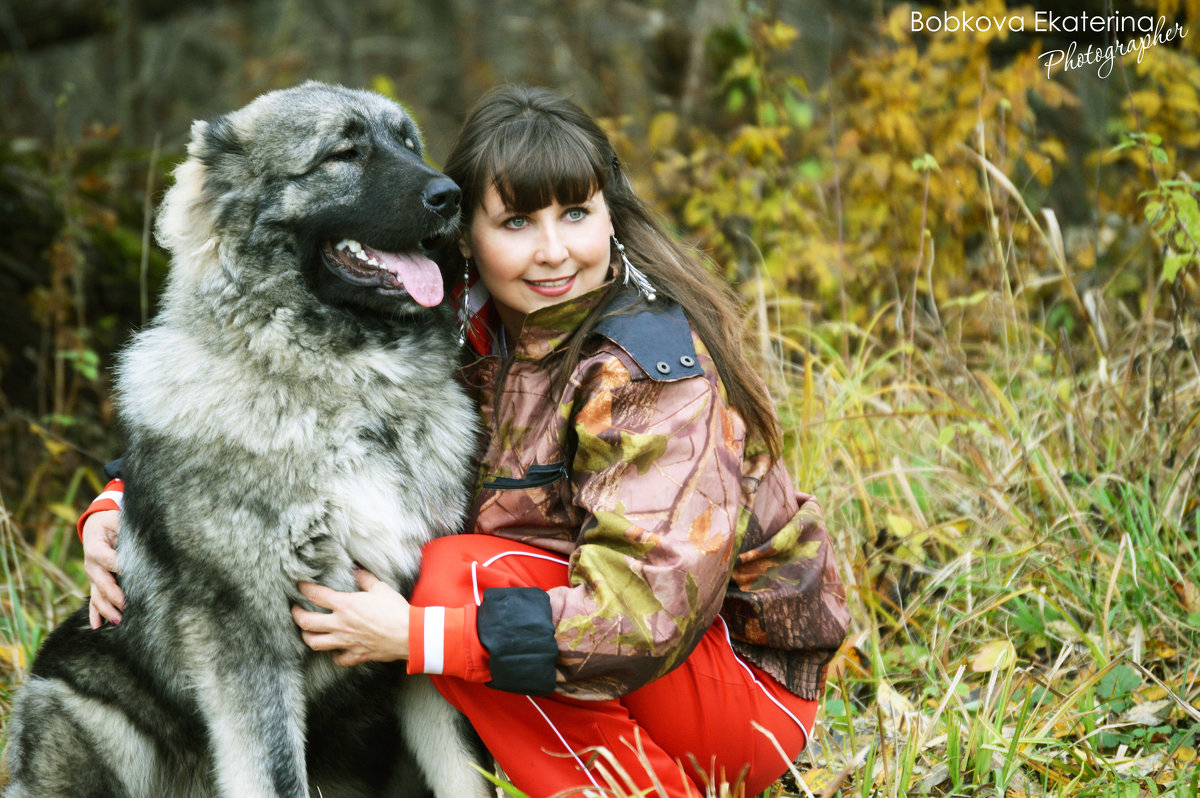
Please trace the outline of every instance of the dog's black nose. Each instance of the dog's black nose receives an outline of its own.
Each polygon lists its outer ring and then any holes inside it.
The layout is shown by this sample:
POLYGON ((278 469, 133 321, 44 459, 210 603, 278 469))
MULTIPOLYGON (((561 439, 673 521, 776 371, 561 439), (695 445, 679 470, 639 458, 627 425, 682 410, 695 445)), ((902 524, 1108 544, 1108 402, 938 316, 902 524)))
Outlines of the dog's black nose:
POLYGON ((456 215, 460 206, 461 191, 458 185, 447 177, 439 177, 430 180, 423 192, 422 197, 425 207, 437 213, 444 218, 450 219, 456 215))

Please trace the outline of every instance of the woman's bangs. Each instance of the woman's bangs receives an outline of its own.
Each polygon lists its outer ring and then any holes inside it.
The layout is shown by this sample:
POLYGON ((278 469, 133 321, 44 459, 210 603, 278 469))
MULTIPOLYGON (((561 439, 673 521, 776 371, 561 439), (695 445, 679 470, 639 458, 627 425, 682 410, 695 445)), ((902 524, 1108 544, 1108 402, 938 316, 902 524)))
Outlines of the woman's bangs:
POLYGON ((499 142, 493 184, 506 207, 516 213, 530 213, 556 202, 562 206, 583 204, 595 191, 606 188, 604 167, 598 154, 576 131, 555 126, 527 124, 513 135, 504 136, 499 142))

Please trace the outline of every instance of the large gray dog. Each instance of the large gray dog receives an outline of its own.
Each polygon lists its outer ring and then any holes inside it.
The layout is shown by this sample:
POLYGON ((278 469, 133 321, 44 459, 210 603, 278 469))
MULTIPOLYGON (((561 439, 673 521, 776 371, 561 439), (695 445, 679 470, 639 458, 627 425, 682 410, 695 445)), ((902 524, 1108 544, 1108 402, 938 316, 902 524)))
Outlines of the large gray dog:
POLYGON ((424 163, 418 130, 401 107, 376 94, 310 83, 263 96, 237 112, 193 127, 188 159, 181 165, 156 222, 158 237, 173 259, 158 319, 137 336, 120 360, 117 384, 120 417, 129 442, 125 458, 126 496, 117 548, 127 608, 121 625, 92 632, 82 610, 49 636, 19 697, 9 730, 10 798, 214 796, 245 798, 324 796, 483 796, 486 784, 468 765, 474 751, 462 720, 423 677, 405 677, 401 665, 340 668, 305 647, 289 613, 302 580, 353 591, 355 562, 402 590, 412 588, 423 542, 461 528, 476 415, 452 378, 457 356, 438 268, 420 252, 421 242, 452 233, 458 221, 459 187, 424 163))

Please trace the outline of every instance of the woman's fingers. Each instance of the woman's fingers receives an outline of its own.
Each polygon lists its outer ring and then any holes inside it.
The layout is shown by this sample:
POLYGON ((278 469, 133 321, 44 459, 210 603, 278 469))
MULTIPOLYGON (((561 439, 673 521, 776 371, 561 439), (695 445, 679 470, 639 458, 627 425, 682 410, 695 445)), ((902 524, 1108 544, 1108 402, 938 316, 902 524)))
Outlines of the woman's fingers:
POLYGON ((345 594, 322 585, 308 582, 300 582, 299 587, 300 592, 312 603, 320 607, 334 611, 339 603, 339 598, 345 594))
POLYGON ((293 616, 301 630, 302 639, 311 650, 321 652, 328 651, 333 652, 332 659, 337 666, 347 667, 360 664, 371 659, 367 651, 363 649, 353 634, 338 628, 331 614, 306 611, 294 606, 293 616))
POLYGON ((355 568, 355 575, 356 581, 361 591, 369 591, 376 586, 382 584, 381 580, 373 574, 362 568, 355 568))
POLYGON ((114 576, 118 571, 118 561, 116 549, 117 531, 120 515, 118 511, 103 511, 92 514, 85 522, 82 534, 84 553, 84 569, 90 583, 89 620, 92 628, 98 628, 105 619, 115 624, 120 622, 125 604, 125 597, 114 576))
POLYGON ((336 618, 334 614, 326 612, 307 610, 297 605, 293 605, 292 614, 294 621, 304 634, 326 634, 334 631, 336 618))
POLYGON ((120 512, 113 510, 95 512, 87 518, 82 529, 81 537, 86 557, 90 559, 102 557, 109 563, 109 570, 116 570, 115 548, 117 540, 120 512))
POLYGON ((292 614, 294 621, 300 629, 303 641, 309 648, 315 651, 337 651, 343 648, 344 644, 334 633, 334 616, 330 613, 310 611, 297 606, 292 606, 292 614))
POLYGON ((89 617, 92 628, 99 628, 101 618, 112 623, 119 624, 122 618, 122 612, 125 605, 124 596, 111 571, 92 564, 85 564, 85 571, 91 584, 89 604, 89 617))
POLYGON ((112 571, 102 568, 85 565, 85 571, 91 584, 91 594, 100 598, 104 604, 116 610, 123 610, 125 606, 125 598, 123 592, 117 583, 112 571))
POLYGON ((360 652, 351 650, 342 650, 333 654, 332 659, 335 664, 342 667, 351 667, 369 661, 369 657, 360 652))
POLYGON ((95 561, 108 572, 115 574, 119 573, 118 557, 115 548, 110 548, 105 551, 97 553, 95 561))
POLYGON ((352 665, 367 661, 389 661, 406 658, 408 654, 408 604, 401 594, 368 572, 360 570, 354 574, 360 591, 342 592, 312 583, 299 583, 299 590, 308 601, 329 612, 308 610, 297 606, 292 607, 293 619, 300 628, 304 642, 315 651, 335 651, 334 662, 339 665, 352 665))
POLYGON ((333 635, 301 631, 302 637, 306 645, 311 649, 315 651, 336 651, 342 648, 335 639, 333 635))
POLYGON ((89 620, 92 629, 97 629, 102 625, 102 621, 106 620, 115 625, 120 623, 123 616, 119 609, 97 592, 93 592, 89 599, 89 620))

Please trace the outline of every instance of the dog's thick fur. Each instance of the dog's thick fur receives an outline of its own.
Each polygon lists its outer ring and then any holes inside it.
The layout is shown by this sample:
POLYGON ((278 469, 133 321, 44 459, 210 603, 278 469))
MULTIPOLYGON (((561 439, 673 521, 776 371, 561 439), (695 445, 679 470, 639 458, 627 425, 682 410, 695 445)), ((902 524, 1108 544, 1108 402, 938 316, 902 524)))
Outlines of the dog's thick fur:
POLYGON ((469 492, 468 463, 475 440, 475 414, 452 377, 457 356, 448 309, 433 306, 441 291, 432 262, 412 254, 424 239, 452 234, 457 223, 458 187, 424 163, 415 124, 397 104, 371 93, 310 83, 263 96, 237 112, 193 127, 191 144, 157 219, 157 235, 173 257, 161 310, 120 359, 117 387, 120 417, 128 440, 124 472, 127 484, 117 552, 128 608, 120 625, 91 632, 83 609, 52 634, 39 654, 12 717, 8 755, 11 798, 213 796, 290 798, 320 793, 325 797, 427 795, 450 798, 487 794, 483 780, 467 765, 473 751, 461 720, 424 677, 404 677, 403 663, 340 668, 306 648, 289 613, 302 580, 353 591, 355 562, 402 590, 411 589, 424 541, 459 529, 469 492), (374 255, 411 253, 372 267, 331 246, 346 239, 359 241, 374 255), (405 277, 425 284, 407 291, 405 277))

